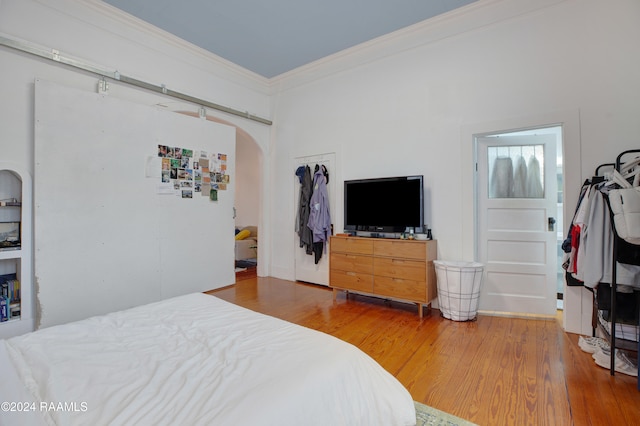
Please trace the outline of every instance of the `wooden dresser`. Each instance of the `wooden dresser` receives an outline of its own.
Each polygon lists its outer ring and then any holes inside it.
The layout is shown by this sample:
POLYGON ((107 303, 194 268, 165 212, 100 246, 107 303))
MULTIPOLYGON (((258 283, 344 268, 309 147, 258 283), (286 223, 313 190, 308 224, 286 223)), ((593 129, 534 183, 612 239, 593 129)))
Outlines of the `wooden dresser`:
POLYGON ((412 240, 365 238, 359 237, 332 236, 330 240, 330 285, 333 289, 334 300, 340 290, 417 303, 420 318, 424 315, 422 306, 431 302, 437 295, 436 277, 433 262, 437 254, 437 242, 433 240, 424 241, 412 240))

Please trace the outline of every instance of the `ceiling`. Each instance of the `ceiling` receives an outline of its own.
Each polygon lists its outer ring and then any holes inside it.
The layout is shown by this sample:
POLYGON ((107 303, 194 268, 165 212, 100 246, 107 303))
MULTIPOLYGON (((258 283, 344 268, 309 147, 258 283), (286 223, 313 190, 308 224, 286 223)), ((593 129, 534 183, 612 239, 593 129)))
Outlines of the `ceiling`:
POLYGON ((343 50, 471 3, 478 0, 223 0, 103 0, 117 8, 266 78, 270 78, 343 50))

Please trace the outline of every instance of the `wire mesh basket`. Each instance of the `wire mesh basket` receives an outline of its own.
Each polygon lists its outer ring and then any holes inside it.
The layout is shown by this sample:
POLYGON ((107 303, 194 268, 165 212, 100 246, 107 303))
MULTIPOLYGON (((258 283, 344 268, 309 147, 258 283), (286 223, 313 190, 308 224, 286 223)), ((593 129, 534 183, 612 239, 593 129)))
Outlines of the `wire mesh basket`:
POLYGON ((477 262, 445 261, 434 260, 434 264, 437 278, 438 298, 438 303, 442 314, 445 318, 457 321, 471 321, 476 319, 481 285, 483 275, 484 265, 477 262))

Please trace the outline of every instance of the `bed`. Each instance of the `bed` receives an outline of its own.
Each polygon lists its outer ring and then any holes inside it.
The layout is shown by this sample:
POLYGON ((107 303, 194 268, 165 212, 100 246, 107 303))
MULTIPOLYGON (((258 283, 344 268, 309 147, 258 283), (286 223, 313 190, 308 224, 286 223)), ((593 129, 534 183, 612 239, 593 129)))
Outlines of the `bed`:
POLYGON ((102 425, 107 424, 206 425, 410 425, 416 422, 414 403, 407 390, 374 360, 354 346, 329 335, 246 309, 207 294, 195 293, 118 312, 46 329, 0 341, 0 359, 2 375, 0 382, 0 401, 4 401, 0 415, 2 424, 102 425))

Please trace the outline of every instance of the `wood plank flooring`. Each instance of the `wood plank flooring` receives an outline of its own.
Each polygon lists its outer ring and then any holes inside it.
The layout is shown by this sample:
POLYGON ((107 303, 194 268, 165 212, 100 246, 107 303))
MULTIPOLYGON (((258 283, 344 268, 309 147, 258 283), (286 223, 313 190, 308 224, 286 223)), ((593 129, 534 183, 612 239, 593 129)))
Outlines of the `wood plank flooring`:
POLYGON ((580 350, 577 335, 564 333, 560 321, 480 316, 476 322, 455 322, 441 318, 438 310, 432 310, 420 321, 415 306, 362 296, 340 294, 334 303, 330 288, 270 278, 257 277, 238 282, 233 286, 207 292, 241 306, 330 334, 355 345, 375 359, 407 388, 415 400, 481 425, 640 425, 640 398, 636 378, 618 373, 612 378, 608 370, 596 366, 590 355, 580 350))

